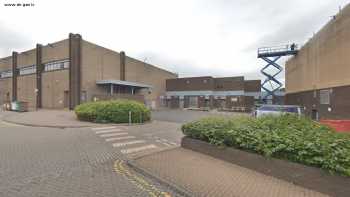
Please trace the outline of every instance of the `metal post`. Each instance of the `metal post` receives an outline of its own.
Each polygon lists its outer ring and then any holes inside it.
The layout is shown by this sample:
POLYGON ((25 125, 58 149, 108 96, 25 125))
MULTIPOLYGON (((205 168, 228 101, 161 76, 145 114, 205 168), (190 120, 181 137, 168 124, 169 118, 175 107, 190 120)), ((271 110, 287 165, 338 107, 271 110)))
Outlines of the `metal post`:
POLYGON ((129 125, 131 125, 131 111, 129 111, 129 125))
POLYGON ((113 83, 112 85, 111 83, 110 90, 110 94, 113 95, 114 93, 113 83))

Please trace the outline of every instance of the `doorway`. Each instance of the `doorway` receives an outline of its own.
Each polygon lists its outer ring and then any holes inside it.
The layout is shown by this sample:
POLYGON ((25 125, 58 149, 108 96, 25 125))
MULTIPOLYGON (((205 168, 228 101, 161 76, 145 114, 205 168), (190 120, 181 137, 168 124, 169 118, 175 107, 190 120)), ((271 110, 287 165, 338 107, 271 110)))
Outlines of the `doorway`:
POLYGON ((69 108, 69 91, 64 91, 64 108, 69 108))
POLYGON ((317 110, 313 109, 312 111, 311 118, 314 120, 318 121, 319 119, 319 115, 317 110))

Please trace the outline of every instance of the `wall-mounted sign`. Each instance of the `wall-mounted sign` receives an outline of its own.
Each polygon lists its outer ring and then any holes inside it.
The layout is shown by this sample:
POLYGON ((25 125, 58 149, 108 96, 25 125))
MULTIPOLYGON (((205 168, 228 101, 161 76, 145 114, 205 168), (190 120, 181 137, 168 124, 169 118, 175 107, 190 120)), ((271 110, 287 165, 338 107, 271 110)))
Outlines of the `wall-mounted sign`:
POLYGON ((234 102, 238 102, 238 98, 236 97, 234 97, 230 99, 232 100, 230 101, 234 102))

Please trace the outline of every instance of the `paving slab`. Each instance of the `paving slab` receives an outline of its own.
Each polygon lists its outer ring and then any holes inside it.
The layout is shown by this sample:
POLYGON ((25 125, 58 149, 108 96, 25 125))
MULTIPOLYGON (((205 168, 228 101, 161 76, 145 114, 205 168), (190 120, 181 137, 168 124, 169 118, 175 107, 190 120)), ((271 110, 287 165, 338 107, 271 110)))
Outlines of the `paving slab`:
POLYGON ((290 197, 300 196, 307 197, 316 197, 328 196, 318 192, 297 186, 291 183, 236 165, 196 152, 182 148, 177 148, 165 151, 141 157, 130 163, 132 166, 145 173, 158 178, 164 182, 194 196, 204 196, 247 197, 281 197, 279 196, 290 197))
POLYGON ((23 125, 30 126, 42 127, 65 128, 76 128, 96 126, 101 124, 97 124, 88 122, 77 121, 74 111, 62 110, 38 110, 40 111, 22 112, 2 112, 2 120, 6 122, 23 125))

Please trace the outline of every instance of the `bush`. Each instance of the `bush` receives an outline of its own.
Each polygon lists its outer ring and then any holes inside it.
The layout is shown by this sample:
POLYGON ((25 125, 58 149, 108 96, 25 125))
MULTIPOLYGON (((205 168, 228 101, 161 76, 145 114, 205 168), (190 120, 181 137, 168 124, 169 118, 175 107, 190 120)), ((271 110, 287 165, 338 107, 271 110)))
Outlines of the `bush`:
POLYGON ((151 116, 150 110, 146 108, 143 104, 135 101, 123 100, 114 100, 112 101, 103 101, 83 103, 75 108, 75 112, 79 120, 86 121, 94 122, 113 123, 129 123, 129 111, 131 111, 131 123, 142 123, 150 120, 151 116))
POLYGON ((259 118, 245 117, 223 118, 214 117, 204 119, 186 124, 181 127, 184 134, 192 138, 203 140, 215 145, 232 147, 242 149, 261 154, 267 157, 273 157, 292 161, 325 169, 331 172, 336 172, 343 175, 350 176, 350 135, 346 134, 335 133, 331 128, 319 124, 307 118, 288 114, 281 116, 266 116, 259 118))

